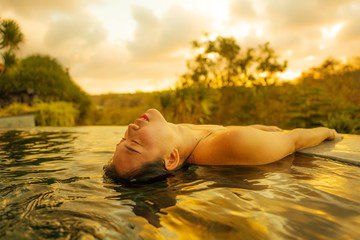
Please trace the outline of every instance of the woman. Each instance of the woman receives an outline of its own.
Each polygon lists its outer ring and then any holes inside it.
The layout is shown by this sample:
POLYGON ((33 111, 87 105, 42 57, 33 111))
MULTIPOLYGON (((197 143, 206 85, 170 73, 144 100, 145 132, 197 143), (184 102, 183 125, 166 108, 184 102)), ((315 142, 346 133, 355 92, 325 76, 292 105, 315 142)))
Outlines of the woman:
POLYGON ((292 153, 301 149, 317 145, 325 140, 332 140, 342 137, 334 130, 323 127, 311 129, 296 129, 285 132, 276 127, 259 125, 253 125, 245 127, 241 126, 198 125, 182 124, 175 124, 167 122, 160 112, 155 109, 150 109, 133 123, 129 125, 124 137, 117 145, 112 161, 105 169, 106 173, 117 180, 133 182, 145 182, 172 173, 187 164, 212 165, 258 165, 270 163, 279 160, 292 153))

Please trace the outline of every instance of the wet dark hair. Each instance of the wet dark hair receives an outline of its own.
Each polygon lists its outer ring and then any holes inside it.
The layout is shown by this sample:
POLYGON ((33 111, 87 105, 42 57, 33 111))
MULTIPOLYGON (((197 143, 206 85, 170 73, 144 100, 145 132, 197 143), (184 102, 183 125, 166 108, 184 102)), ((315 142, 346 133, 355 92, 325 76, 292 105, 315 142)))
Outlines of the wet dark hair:
POLYGON ((120 183, 147 183, 156 181, 164 178, 174 172, 182 168, 184 166, 179 166, 174 170, 170 171, 166 170, 164 164, 165 162, 163 158, 157 158, 157 159, 149 163, 144 164, 141 168, 132 174, 131 173, 127 175, 123 176, 119 175, 116 170, 115 166, 111 159, 110 163, 104 166, 104 175, 108 178, 120 183))

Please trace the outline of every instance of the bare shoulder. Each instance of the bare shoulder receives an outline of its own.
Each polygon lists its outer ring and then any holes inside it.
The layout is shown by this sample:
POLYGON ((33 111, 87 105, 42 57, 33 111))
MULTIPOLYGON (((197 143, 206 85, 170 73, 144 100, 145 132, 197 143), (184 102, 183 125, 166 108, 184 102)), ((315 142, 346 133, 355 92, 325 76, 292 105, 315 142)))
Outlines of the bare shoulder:
POLYGON ((244 135, 248 131, 248 127, 227 127, 222 130, 214 132, 200 143, 196 148, 190 161, 195 164, 208 165, 228 165, 226 160, 228 160, 231 154, 231 150, 234 149, 234 146, 241 147, 241 143, 243 142, 244 135))
POLYGON ((195 150, 191 159, 191 163, 206 165, 245 165, 264 164, 278 160, 293 152, 293 148, 290 141, 287 133, 283 132, 268 132, 250 127, 228 127, 222 131, 217 131, 215 132, 202 142, 201 142, 195 150))
POLYGON ((176 124, 178 125, 186 127, 193 130, 208 130, 212 131, 211 130, 219 129, 223 129, 227 128, 221 125, 204 124, 198 124, 200 125, 194 124, 180 123, 182 124, 176 124))

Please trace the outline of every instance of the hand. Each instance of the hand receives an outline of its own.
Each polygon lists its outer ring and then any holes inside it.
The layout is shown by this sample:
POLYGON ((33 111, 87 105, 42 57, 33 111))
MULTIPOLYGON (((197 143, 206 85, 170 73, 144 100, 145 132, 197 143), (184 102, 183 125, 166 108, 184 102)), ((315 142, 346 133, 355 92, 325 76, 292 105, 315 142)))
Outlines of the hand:
POLYGON ((325 140, 332 140, 339 139, 343 139, 343 136, 338 133, 337 132, 335 129, 329 129, 329 137, 325 140))

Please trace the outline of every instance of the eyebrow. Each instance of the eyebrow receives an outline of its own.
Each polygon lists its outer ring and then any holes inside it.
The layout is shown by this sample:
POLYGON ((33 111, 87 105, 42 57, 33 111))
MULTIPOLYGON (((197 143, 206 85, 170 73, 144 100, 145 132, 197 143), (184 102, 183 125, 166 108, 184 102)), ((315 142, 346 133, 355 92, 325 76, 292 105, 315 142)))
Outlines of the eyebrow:
POLYGON ((141 153, 136 150, 126 145, 125 144, 125 148, 126 148, 131 151, 134 152, 138 153, 139 154, 141 153))

